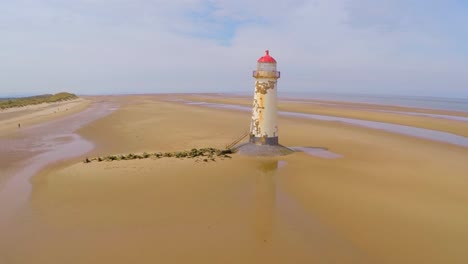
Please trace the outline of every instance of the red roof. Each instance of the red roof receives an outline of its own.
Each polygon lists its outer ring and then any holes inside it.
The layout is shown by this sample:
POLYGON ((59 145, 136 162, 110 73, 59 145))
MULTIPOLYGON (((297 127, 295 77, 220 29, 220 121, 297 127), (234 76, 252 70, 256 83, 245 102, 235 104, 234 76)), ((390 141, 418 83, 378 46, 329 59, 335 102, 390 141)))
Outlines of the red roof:
POLYGON ((265 56, 261 57, 258 61, 260 63, 276 63, 276 60, 272 57, 269 55, 269 50, 266 50, 265 52, 265 56))

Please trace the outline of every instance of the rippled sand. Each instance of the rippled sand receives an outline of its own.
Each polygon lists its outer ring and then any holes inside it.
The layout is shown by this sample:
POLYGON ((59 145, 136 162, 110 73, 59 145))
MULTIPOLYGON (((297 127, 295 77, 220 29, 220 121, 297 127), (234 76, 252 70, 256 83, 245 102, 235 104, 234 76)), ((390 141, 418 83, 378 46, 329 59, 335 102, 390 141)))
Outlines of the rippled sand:
MULTIPOLYGON (((166 159, 94 163, 68 162, 49 168, 31 179, 32 191, 27 203, 2 230, 0 241, 0 263, 343 263, 468 263, 468 191, 468 149, 461 147, 333 122, 318 121, 281 117, 280 122, 280 142, 287 146, 307 146, 325 148, 342 158, 328 159, 297 153, 277 159, 248 158, 236 155, 229 159, 205 163, 192 160, 166 159)), ((249 113, 191 106, 165 101, 166 96, 135 96, 126 98, 119 110, 79 130, 82 137, 95 143, 97 147, 87 156, 149 151, 175 151, 207 146, 223 147, 249 127, 249 113)), ((443 131, 457 126, 452 123, 446 128, 435 120, 431 124, 443 131)), ((304 108, 304 113, 314 109, 304 108)))

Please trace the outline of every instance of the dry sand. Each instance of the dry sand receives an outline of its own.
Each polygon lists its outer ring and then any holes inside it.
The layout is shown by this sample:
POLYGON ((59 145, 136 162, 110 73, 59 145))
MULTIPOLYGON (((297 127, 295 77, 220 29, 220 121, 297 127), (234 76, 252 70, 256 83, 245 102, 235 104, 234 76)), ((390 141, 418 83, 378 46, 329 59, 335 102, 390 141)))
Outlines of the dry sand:
MULTIPOLYGON (((468 149, 339 123, 285 118, 279 118, 280 142, 287 146, 320 146, 342 155, 341 159, 324 159, 297 153, 276 159, 252 158, 235 155, 230 159, 207 163, 190 160, 169 159, 108 162, 86 164, 73 161, 49 168, 32 179, 32 192, 27 205, 0 237, 0 263, 271 263, 468 263, 468 177, 468 149)), ((172 96, 129 96, 118 111, 83 128, 78 132, 97 146, 88 156, 135 152, 185 150, 197 147, 223 147, 248 128, 250 117, 249 113, 198 107, 162 101, 172 96)), ((435 120, 430 126, 447 132, 454 128, 435 120)), ((303 112, 314 111, 313 107, 304 105, 303 112)))

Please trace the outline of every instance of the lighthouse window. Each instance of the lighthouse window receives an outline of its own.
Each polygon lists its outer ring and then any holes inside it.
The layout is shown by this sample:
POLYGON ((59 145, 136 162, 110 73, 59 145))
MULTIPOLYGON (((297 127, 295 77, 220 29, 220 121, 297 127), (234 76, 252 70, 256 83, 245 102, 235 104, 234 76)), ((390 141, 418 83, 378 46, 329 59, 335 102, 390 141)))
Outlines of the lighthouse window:
POLYGON ((263 71, 275 71, 276 69, 275 65, 271 63, 259 63, 258 66, 258 70, 263 71))

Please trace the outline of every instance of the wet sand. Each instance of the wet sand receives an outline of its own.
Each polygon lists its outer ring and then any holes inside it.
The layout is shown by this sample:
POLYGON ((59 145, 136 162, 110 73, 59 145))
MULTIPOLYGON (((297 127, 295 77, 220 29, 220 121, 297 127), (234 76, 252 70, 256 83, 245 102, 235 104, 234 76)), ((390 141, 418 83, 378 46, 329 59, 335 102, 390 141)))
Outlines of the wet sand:
MULTIPOLYGON (((468 113, 463 112, 429 109, 413 108, 397 106, 380 105, 348 102, 330 102, 318 100, 283 99, 278 102, 279 110, 291 112, 296 112, 330 116, 358 119, 396 124, 443 131, 453 133, 457 135, 468 137, 468 113), (440 117, 445 115, 445 119, 440 117), (464 122, 458 119, 462 119, 464 122)), ((201 102, 229 104, 251 107, 251 98, 247 97, 227 97, 224 95, 188 95, 178 96, 177 99, 201 102)))
MULTIPOLYGON (((26 202, 3 228, 0 244, 0 263, 309 263, 466 263, 468 243, 468 177, 468 148, 341 123, 286 117, 279 118, 281 144, 288 146, 323 148, 336 155, 332 159, 312 156, 300 152, 276 159, 252 158, 235 155, 230 159, 207 163, 176 159, 140 160, 84 164, 75 160, 50 167, 31 178, 31 193, 26 202)), ((79 129, 77 135, 96 145, 92 151, 79 157, 149 151, 175 151, 207 146, 221 148, 249 128, 250 113, 223 109, 209 108, 167 100, 186 96, 161 95, 157 96, 127 96, 117 111, 79 129)), ((443 131, 458 131, 460 121, 431 119, 431 128, 443 131)), ((302 112, 314 112, 314 107, 302 106, 302 112)), ((412 116, 407 122, 413 118, 432 119, 428 117, 412 116)), ((205 101, 211 98, 197 96, 205 101)))
POLYGON ((33 105, 17 108, 12 108, 4 110, 0 110, 0 189, 8 175, 12 175, 18 167, 16 163, 21 162, 33 157, 38 153, 34 150, 34 145, 31 141, 33 140, 30 135, 25 135, 23 132, 30 130, 33 126, 63 118, 77 113, 87 108, 91 101, 84 99, 79 99, 70 101, 50 104, 33 105), (17 126, 21 123, 21 127, 17 126))
POLYGON ((61 118, 81 111, 88 107, 91 102, 89 99, 80 98, 74 100, 52 103, 46 103, 35 105, 31 105, 0 110, 0 137, 10 136, 19 130, 17 124, 21 124, 21 127, 24 128, 49 121, 61 118))
MULTIPOLYGON (((0 232, 11 220, 11 216, 17 213, 28 201, 31 191, 30 179, 42 169, 52 163, 77 157, 86 153, 93 149, 93 144, 79 136, 75 131, 82 126, 108 114, 112 111, 113 104, 110 102, 98 102, 95 100, 78 100, 62 106, 71 107, 75 106, 79 109, 71 109, 68 115, 63 115, 60 117, 53 115, 46 116, 49 120, 45 122, 20 128, 13 133, 4 135, 0 139, 0 155, 5 158, 0 163, 2 169, 0 172, 0 232), (88 107, 85 109, 80 109, 83 107, 88 107)), ((26 113, 23 115, 18 115, 18 118, 25 120, 34 120, 37 115, 32 118, 28 116, 32 113, 26 113)), ((56 109, 52 105, 49 109, 56 109)), ((45 110, 37 110, 43 112, 45 110)))

